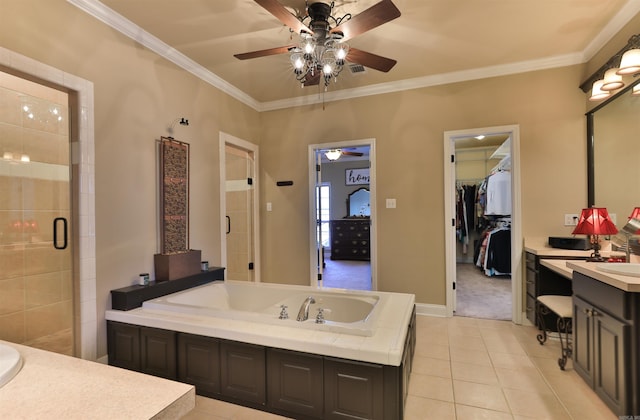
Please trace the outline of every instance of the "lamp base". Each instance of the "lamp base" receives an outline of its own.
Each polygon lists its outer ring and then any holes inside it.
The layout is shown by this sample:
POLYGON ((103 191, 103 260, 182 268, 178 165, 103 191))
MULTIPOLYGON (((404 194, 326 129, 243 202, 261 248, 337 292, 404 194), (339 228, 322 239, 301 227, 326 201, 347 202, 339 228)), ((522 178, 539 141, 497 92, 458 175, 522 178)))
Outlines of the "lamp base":
POLYGON ((588 262, 602 262, 606 261, 606 259, 600 255, 592 255, 585 260, 588 262))

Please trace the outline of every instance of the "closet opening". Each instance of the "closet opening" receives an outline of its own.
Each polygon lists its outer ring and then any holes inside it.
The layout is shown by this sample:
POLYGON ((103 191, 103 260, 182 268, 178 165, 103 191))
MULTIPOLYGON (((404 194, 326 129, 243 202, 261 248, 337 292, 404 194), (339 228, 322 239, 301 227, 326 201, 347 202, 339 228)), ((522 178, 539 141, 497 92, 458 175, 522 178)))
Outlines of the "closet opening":
POLYGON ((521 292, 519 268, 521 248, 515 238, 520 236, 519 207, 519 177, 514 178, 514 138, 517 143, 517 130, 496 129, 467 130, 463 132, 445 133, 445 153, 449 153, 445 179, 445 195, 447 220, 450 227, 447 232, 447 286, 452 289, 447 292, 447 308, 450 315, 499 320, 511 320, 519 322, 522 306, 518 297, 521 292))

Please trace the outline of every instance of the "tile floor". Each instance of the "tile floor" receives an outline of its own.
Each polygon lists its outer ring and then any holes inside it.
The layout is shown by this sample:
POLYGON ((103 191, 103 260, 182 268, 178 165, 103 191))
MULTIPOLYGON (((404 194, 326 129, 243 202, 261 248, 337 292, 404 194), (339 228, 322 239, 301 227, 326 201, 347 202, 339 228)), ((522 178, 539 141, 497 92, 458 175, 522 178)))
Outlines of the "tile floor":
MULTIPOLYGON (((559 370, 557 362, 560 352, 559 342, 551 340, 542 347, 536 339, 537 330, 533 327, 515 325, 510 322, 461 317, 445 318, 418 316, 416 351, 407 400, 405 420, 434 419, 564 419, 597 420, 618 419, 574 371, 570 360, 565 371, 559 370)), ((188 420, 208 419, 259 420, 283 419, 282 417, 198 396, 195 409, 183 419, 188 420)))

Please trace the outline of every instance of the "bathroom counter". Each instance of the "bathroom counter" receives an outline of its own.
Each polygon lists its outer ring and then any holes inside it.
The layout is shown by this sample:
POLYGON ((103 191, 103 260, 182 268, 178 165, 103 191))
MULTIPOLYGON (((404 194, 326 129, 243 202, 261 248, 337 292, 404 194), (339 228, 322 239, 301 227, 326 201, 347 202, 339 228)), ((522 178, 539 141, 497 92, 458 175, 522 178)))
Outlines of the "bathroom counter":
MULTIPOLYGON (((571 258, 576 259, 583 258, 585 259, 589 257, 593 251, 591 250, 573 250, 554 248, 548 245, 548 238, 533 238, 525 238, 524 247, 525 252, 529 252, 542 258, 571 258)), ((606 257, 610 254, 609 248, 611 246, 607 243, 602 246, 600 253, 606 257)))
POLYGON ((635 277, 603 272, 597 269, 596 267, 598 263, 582 261, 568 261, 567 264, 568 268, 604 283, 626 292, 640 292, 640 277, 635 277))
POLYGON ((573 270, 566 265, 570 260, 546 259, 540 261, 540 264, 550 269, 556 273, 561 275, 566 278, 570 279, 572 278, 573 270))
POLYGON ((0 389, 0 411, 2 418, 21 419, 114 419, 120 418, 141 419, 175 419, 185 415, 195 407, 195 390, 193 386, 131 371, 12 343, 7 343, 19 351, 23 360, 23 366, 17 375, 0 389))

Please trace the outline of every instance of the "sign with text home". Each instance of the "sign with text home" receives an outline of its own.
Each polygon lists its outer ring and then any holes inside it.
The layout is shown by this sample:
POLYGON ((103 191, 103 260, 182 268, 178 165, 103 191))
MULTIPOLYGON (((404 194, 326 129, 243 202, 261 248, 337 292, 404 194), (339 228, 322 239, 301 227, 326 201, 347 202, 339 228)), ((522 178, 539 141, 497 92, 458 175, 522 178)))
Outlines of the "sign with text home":
POLYGON ((345 176, 346 185, 361 185, 370 183, 370 168, 360 168, 358 169, 346 169, 346 178, 345 176))

